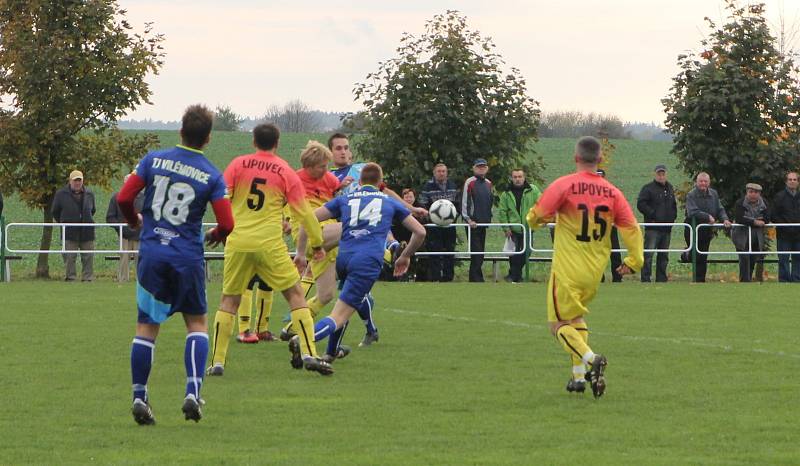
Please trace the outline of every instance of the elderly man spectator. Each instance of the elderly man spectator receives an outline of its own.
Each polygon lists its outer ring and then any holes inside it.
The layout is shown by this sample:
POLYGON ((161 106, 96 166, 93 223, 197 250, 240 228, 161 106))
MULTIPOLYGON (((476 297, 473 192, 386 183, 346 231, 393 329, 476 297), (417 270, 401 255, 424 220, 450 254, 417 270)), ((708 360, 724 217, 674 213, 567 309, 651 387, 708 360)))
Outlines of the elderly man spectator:
POLYGON ((508 191, 502 193, 499 198, 498 219, 500 223, 518 223, 524 225, 524 227, 515 226, 503 227, 506 237, 512 240, 516 251, 525 250, 524 254, 517 254, 509 256, 509 273, 505 280, 515 283, 522 282, 522 269, 528 256, 528 249, 525 243, 523 229, 530 231, 527 225, 526 216, 530 209, 534 206, 541 194, 539 187, 526 181, 524 169, 513 169, 511 173, 511 184, 508 191))
MULTIPOLYGON (((719 220, 723 222, 725 227, 729 228, 731 224, 717 192, 710 187, 710 177, 708 173, 702 172, 696 176, 695 187, 686 195, 686 223, 694 225, 705 224, 715 225, 719 220)), ((696 264, 694 278, 694 282, 705 282, 708 256, 702 253, 708 251, 714 232, 712 228, 698 228, 696 250, 702 252, 696 255, 696 264)))
MULTIPOLYGON (((121 245, 121 249, 129 251, 138 250, 139 242, 140 228, 133 229, 128 226, 126 220, 117 203, 117 199, 118 191, 112 194, 108 207, 106 218, 106 223, 123 223, 126 225, 120 228, 122 237, 121 245)), ((129 265, 131 255, 128 253, 121 253, 118 271, 118 281, 123 282, 128 282, 130 275, 129 265)), ((137 213, 141 212, 144 204, 144 190, 138 193, 134 201, 134 207, 137 213)), ((125 176, 123 184, 129 179, 130 174, 125 176)), ((119 226, 113 229, 119 234, 119 226)))
MULTIPOLYGON (((673 223, 677 217, 677 204, 673 186, 667 179, 667 169, 665 165, 658 164, 654 169, 654 180, 641 188, 637 202, 637 208, 643 215, 644 223, 673 223)), ((641 282, 651 282, 651 266, 654 253, 647 250, 656 249, 670 249, 671 226, 646 226, 644 238, 644 265, 641 271, 641 282)), ((667 282, 668 252, 658 252, 656 263, 656 282, 667 282)))
POLYGON ((761 196, 762 189, 761 185, 754 183, 746 183, 746 197, 737 200, 734 208, 735 214, 735 222, 744 226, 734 226, 731 233, 731 237, 737 251, 742 252, 739 256, 740 282, 751 282, 756 262, 763 259, 763 255, 745 253, 750 252, 764 251, 765 245, 764 225, 769 222, 767 205, 761 196))
MULTIPOLYGON (((800 196, 798 190, 798 172, 789 172, 786 176, 786 186, 775 197, 772 203, 771 221, 775 223, 800 223, 800 196)), ((778 254, 779 272, 778 278, 780 282, 800 282, 800 254, 778 254)), ((800 251, 800 227, 776 227, 777 245, 777 251, 800 251)))
MULTIPOLYGON (((470 241, 470 252, 481 252, 485 251, 486 226, 477 226, 478 223, 490 223, 492 219, 493 195, 492 182, 486 178, 489 169, 486 159, 479 158, 473 162, 473 176, 466 180, 463 187, 461 215, 468 224, 471 230, 470 241)), ((472 254, 470 261, 469 282, 484 282, 482 267, 484 258, 483 254, 472 254)))
MULTIPOLYGON (((448 167, 443 163, 439 163, 434 166, 432 179, 424 184, 420 191, 418 199, 418 205, 428 210, 434 202, 443 198, 453 203, 457 209, 460 205, 460 192, 455 182, 448 179, 448 167)), ((430 252, 454 252, 456 243, 456 229, 451 227, 427 227, 426 250, 430 252)), ((428 280, 435 282, 451 282, 454 277, 454 255, 434 255, 428 256, 428 280)), ((423 278, 418 273, 417 279, 423 278)))
MULTIPOLYGON (((84 178, 81 171, 74 170, 70 173, 68 185, 58 190, 55 194, 52 206, 52 216, 56 223, 79 223, 94 224, 93 216, 96 211, 94 194, 84 185, 84 178)), ((74 227, 64 227, 64 236, 65 240, 64 249, 68 251, 94 251, 95 232, 93 227, 74 227)), ((81 252, 82 281, 93 281, 93 252, 81 252)), ((64 253, 66 281, 74 281, 76 277, 76 253, 64 253)))

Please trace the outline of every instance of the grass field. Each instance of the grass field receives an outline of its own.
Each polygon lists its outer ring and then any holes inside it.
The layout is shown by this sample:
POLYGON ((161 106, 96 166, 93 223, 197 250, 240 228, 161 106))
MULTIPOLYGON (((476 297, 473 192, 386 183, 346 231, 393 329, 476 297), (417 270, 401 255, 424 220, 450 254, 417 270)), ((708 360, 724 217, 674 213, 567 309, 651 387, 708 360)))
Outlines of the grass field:
MULTIPOLYGON (((180 318, 172 318, 161 331, 149 386, 158 425, 149 429, 135 425, 130 416, 129 350, 134 324, 134 286, 102 282, 81 285, 56 282, 0 283, 5 322, 0 328, 0 346, 5 362, 0 387, 0 464, 454 464, 796 464, 796 375, 800 361, 795 330, 799 325, 794 287, 770 283, 741 285, 677 283, 649 286, 633 282, 602 285, 589 317, 592 348, 609 356, 608 391, 600 400, 563 391, 570 370, 567 356, 545 330, 544 284, 379 284, 375 289, 380 342, 336 363, 336 374, 328 378, 289 368, 286 345, 272 342, 247 347, 233 343, 225 376, 205 381, 205 418, 198 424, 184 422, 180 410, 183 393, 183 328, 180 318)), ((361 339, 363 326, 352 325, 345 341, 353 346, 361 339)), ((220 284, 209 285, 209 303, 218 303, 220 284)), ((275 321, 284 314, 284 302, 277 298, 275 321)))

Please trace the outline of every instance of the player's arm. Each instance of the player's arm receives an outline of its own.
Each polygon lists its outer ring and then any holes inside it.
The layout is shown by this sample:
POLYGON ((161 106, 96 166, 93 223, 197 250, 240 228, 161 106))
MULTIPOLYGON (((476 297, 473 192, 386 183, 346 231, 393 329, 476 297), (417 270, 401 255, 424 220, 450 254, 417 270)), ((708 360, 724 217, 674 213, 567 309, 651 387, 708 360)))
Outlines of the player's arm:
POLYGON ((137 195, 145 186, 145 180, 136 173, 132 173, 121 189, 117 197, 117 203, 119 208, 130 228, 135 229, 141 226, 142 216, 135 211, 134 202, 137 195))
POLYGON ((394 191, 387 186, 382 189, 382 192, 388 195, 398 201, 403 205, 416 216, 421 217, 427 216, 428 212, 425 208, 413 206, 407 202, 400 196, 394 191))
MULTIPOLYGON (((304 226, 299 227, 296 248, 295 264, 300 268, 306 268, 304 263, 306 255, 307 236, 304 226)), ((314 215, 320 223, 321 222, 333 218, 333 214, 324 206, 321 206, 314 211, 314 215)))
POLYGON ((623 264, 617 270, 619 273, 624 274, 634 272, 641 270, 644 262, 643 251, 643 237, 641 229, 634 215, 630 206, 623 196, 618 190, 616 197, 615 213, 614 222, 628 252, 627 256, 623 260, 623 264))
POLYGON ((529 226, 533 229, 539 228, 543 225, 553 221, 557 212, 564 200, 566 190, 562 189, 559 184, 554 183, 543 192, 534 206, 529 211, 526 217, 529 226))
POLYGON ((406 273, 410 263, 410 259, 422 244, 426 235, 426 230, 413 215, 407 215, 402 222, 403 226, 412 233, 412 235, 406 247, 395 262, 394 271, 394 276, 400 276, 406 273))
POLYGON ((228 235, 233 231, 234 225, 234 221, 229 197, 227 187, 227 179, 221 177, 217 178, 211 203, 217 222, 217 226, 206 232, 205 239, 209 246, 214 247, 224 242, 228 235))

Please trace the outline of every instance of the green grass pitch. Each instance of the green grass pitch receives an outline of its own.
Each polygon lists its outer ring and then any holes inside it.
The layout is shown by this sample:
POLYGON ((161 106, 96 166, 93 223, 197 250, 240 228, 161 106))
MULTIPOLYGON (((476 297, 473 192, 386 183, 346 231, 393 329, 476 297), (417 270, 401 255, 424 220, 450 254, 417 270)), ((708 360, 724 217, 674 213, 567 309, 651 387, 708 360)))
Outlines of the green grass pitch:
MULTIPOLYGON (((289 368, 286 345, 278 342, 246 346, 232 342, 225 377, 206 379, 204 418, 198 425, 184 421, 180 411, 184 381, 183 357, 184 327, 177 315, 165 324, 157 345, 150 389, 158 426, 137 427, 130 416, 129 354, 135 319, 134 284, 35 282, 0 284, 4 320, 0 330, 0 351, 4 361, 0 385, 0 464, 454 464, 796 464, 797 372, 800 365, 795 287, 772 283, 739 285, 675 283, 649 286, 631 281, 620 284, 603 284, 588 318, 593 349, 609 356, 607 393, 601 400, 564 391, 569 372, 568 357, 545 329, 545 284, 379 284, 375 290, 380 342, 335 363, 336 374, 329 378, 289 368)), ((354 347, 364 333, 357 317, 344 340, 354 347)), ((211 283, 207 294, 213 310, 219 299, 219 283, 211 283)), ((276 323, 286 310, 280 297, 272 317, 276 323)))

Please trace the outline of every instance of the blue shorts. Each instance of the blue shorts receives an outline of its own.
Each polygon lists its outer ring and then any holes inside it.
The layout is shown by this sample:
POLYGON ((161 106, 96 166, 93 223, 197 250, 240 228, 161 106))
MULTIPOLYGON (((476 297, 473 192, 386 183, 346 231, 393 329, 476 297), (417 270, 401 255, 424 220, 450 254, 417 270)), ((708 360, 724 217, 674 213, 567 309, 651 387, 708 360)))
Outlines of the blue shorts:
POLYGON ((340 253, 336 263, 337 273, 342 285, 339 297, 340 300, 357 309, 366 298, 374 284, 379 278, 383 264, 382 257, 378 258, 361 255, 352 255, 344 256, 340 253))
POLYGON ((159 324, 167 320, 169 316, 176 312, 198 315, 206 314, 207 308, 205 289, 205 274, 203 260, 182 262, 143 255, 139 259, 137 271, 138 280, 137 289, 138 323, 159 324))

